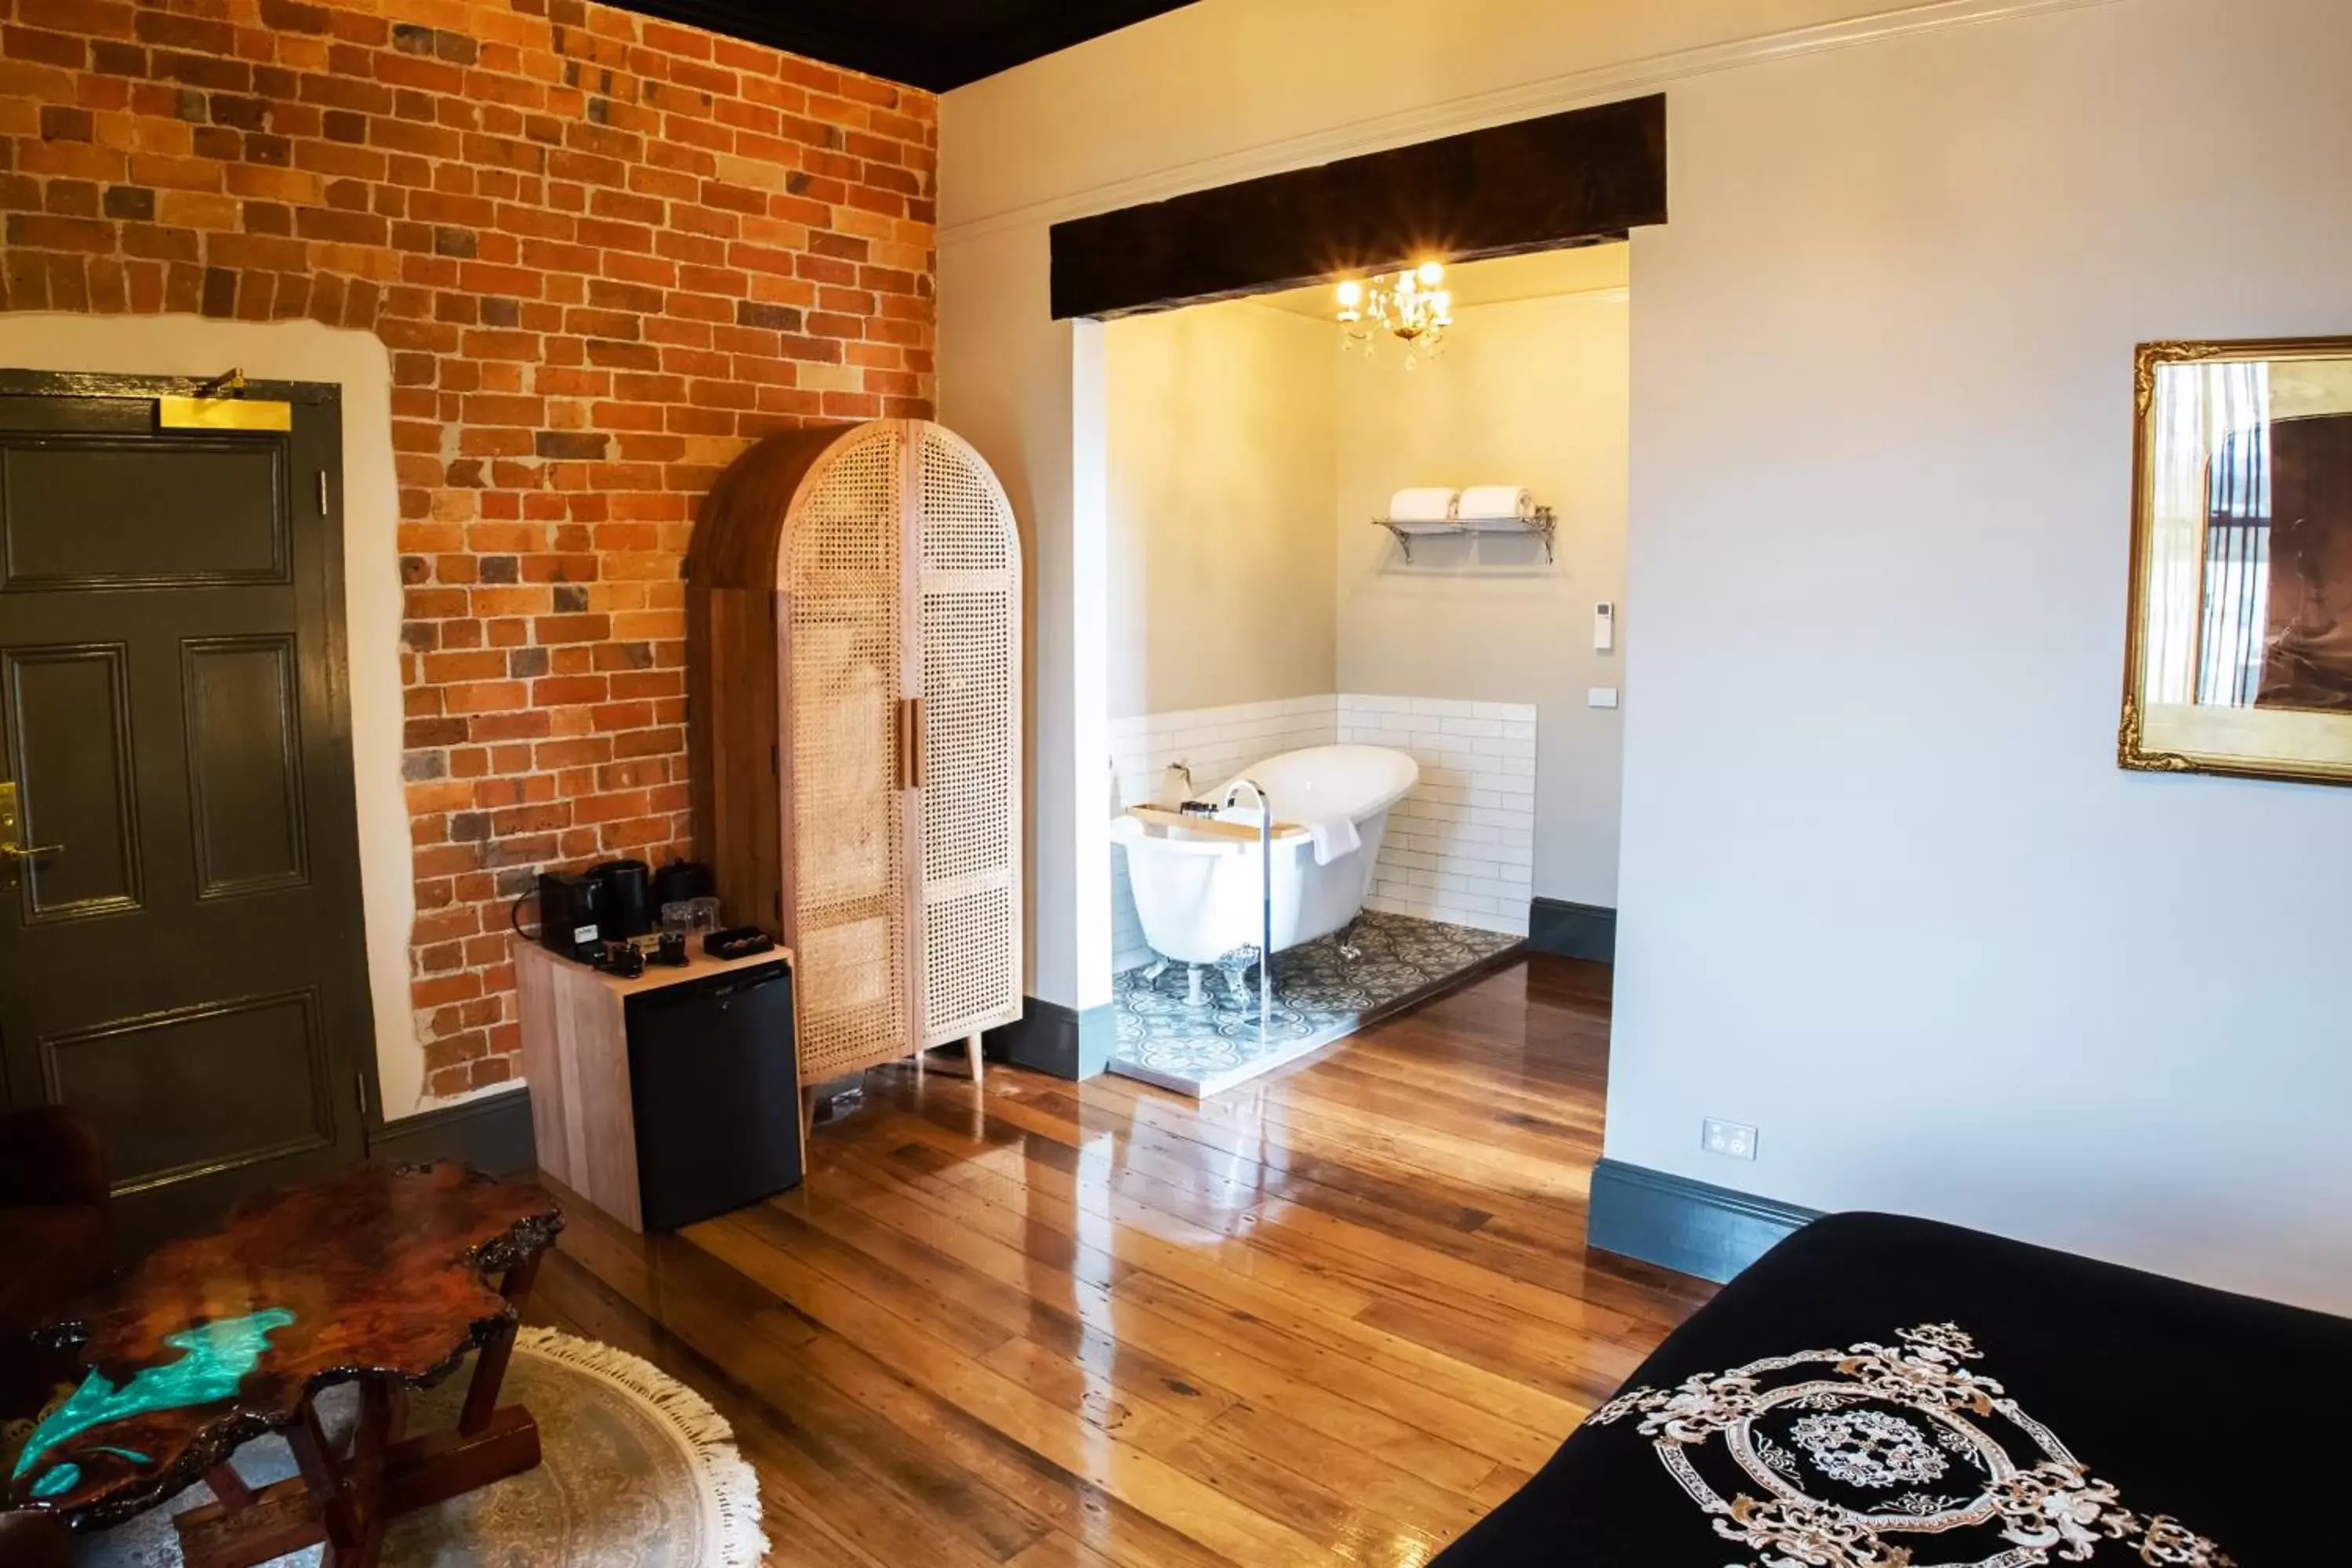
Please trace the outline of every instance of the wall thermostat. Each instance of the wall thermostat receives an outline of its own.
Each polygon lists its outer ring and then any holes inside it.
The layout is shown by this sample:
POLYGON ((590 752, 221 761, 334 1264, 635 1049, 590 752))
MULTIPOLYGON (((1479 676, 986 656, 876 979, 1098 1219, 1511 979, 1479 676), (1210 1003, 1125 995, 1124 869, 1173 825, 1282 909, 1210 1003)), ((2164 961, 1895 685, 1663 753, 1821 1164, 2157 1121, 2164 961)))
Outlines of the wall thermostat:
POLYGON ((1609 602, 1598 602, 1594 607, 1593 630, 1593 646, 1596 650, 1608 651, 1613 648, 1614 636, 1614 605, 1609 602))

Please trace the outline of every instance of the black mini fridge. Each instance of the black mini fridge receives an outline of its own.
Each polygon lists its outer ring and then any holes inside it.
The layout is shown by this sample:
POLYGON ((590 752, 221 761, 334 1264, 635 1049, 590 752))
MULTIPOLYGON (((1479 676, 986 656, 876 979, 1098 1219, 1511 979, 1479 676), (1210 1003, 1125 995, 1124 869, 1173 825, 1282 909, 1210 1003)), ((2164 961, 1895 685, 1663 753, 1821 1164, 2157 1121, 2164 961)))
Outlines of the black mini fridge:
POLYGON ((669 1230, 740 1207, 801 1183, 802 1155, 791 971, 782 959, 772 964, 735 968, 706 979, 635 993, 626 999, 625 1016, 643 1225, 647 1232, 669 1230))

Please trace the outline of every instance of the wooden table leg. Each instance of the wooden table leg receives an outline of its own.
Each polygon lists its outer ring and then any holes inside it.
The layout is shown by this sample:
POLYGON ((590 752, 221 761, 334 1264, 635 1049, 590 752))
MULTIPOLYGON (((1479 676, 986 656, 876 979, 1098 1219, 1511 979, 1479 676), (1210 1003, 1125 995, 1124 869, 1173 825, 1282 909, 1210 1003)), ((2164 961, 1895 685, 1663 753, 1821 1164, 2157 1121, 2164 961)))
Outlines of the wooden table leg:
POLYGON ((349 1549, 330 1551, 322 1568, 376 1568, 388 1521, 383 1488, 386 1456, 390 1447, 394 1402, 385 1380, 372 1378, 362 1384, 359 1424, 349 1459, 341 1468, 341 1489, 354 1526, 354 1538, 349 1549))
POLYGON ((229 1514, 237 1513, 252 1504, 254 1494, 231 1461, 224 1460, 206 1473, 205 1481, 223 1509, 229 1514))
POLYGON ((315 1397, 306 1394, 295 1424, 288 1429, 287 1438, 301 1477, 319 1514, 326 1537, 322 1568, 341 1568, 342 1554, 359 1542, 359 1523, 344 1493, 342 1470, 318 1417, 315 1397))
POLYGON ((501 1325, 481 1349, 457 1427, 462 1436, 472 1437, 486 1430, 497 1405, 502 1381, 509 1361, 518 1327, 520 1309, 531 1289, 542 1254, 533 1254, 507 1272, 501 1283, 501 1294, 515 1310, 517 1317, 501 1325))
MULTIPOLYGON (((329 1443, 313 1398, 306 1397, 286 1434, 300 1473, 295 1479, 251 1489, 226 1460, 208 1476, 219 1501, 181 1512, 173 1521, 187 1568, 250 1568, 313 1544, 325 1545, 324 1568, 376 1568, 389 1520, 426 1508, 533 1468, 541 1461, 539 1429, 527 1408, 496 1405, 516 1338, 515 1323, 508 1322, 481 1347, 458 1429, 406 1436, 407 1390, 396 1376, 362 1379, 359 1425, 348 1455, 329 1443)), ((499 1289, 519 1312, 535 1280, 539 1254, 508 1270, 499 1289)))

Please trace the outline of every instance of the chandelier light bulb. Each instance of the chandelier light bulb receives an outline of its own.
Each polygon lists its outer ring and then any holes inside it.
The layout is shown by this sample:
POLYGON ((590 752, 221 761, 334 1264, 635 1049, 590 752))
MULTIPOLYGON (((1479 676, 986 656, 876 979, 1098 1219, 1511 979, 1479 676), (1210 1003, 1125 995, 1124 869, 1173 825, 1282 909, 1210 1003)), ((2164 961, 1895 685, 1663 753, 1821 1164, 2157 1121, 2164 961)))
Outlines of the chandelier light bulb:
POLYGON ((1337 319, 1342 327, 1342 348, 1371 353, 1382 339, 1395 339, 1407 348, 1405 366, 1412 369, 1419 356, 1441 353, 1447 329, 1453 325, 1451 291, 1442 287, 1444 276, 1444 264, 1433 260, 1366 279, 1344 279, 1336 285, 1337 319))

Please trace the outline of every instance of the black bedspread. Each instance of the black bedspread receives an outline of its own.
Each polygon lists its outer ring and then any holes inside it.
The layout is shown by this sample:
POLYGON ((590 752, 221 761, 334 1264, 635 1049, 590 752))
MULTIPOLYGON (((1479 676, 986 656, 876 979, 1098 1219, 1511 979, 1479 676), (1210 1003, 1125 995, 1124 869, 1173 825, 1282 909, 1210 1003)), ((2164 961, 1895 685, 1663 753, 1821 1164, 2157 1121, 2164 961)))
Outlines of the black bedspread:
POLYGON ((1850 1213, 1816 1221, 1771 1250, 1668 1339, 1528 1485, 1436 1560, 1441 1568, 1726 1568, 1727 1564, 1797 1568, 2032 1568, 2044 1563, 2261 1568, 2352 1563, 2352 1321, 2214 1290, 1928 1221, 1850 1213))

